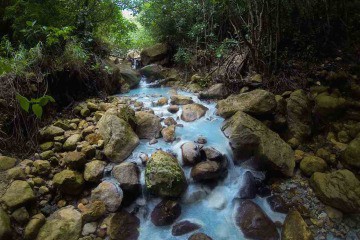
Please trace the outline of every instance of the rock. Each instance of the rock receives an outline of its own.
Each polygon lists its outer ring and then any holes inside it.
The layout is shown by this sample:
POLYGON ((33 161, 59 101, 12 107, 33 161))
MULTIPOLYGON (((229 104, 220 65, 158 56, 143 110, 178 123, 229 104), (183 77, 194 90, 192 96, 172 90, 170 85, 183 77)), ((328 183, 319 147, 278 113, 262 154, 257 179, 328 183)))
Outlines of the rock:
POLYGON ((196 181, 200 182, 210 180, 218 179, 222 174, 222 170, 221 166, 218 162, 212 161, 205 161, 199 163, 192 168, 191 173, 191 177, 196 181))
POLYGON ((14 158, 9 157, 5 156, 0 156, 0 172, 3 171, 7 170, 14 167, 16 163, 16 159, 14 158))
POLYGON ((45 221, 45 216, 41 213, 39 214, 34 215, 26 226, 25 230, 24 231, 24 238, 27 240, 31 240, 36 238, 41 227, 44 225, 45 221))
POLYGON ((200 104, 194 103, 196 104, 190 104, 183 106, 181 117, 181 119, 187 122, 192 122, 198 119, 199 119, 205 115, 208 109, 208 108, 200 104))
POLYGON ((203 147, 200 151, 203 159, 210 161, 222 162, 227 159, 226 158, 224 155, 214 148, 212 147, 203 147))
POLYGON ((63 159, 64 163, 70 168, 76 170, 82 170, 84 167, 87 161, 84 153, 75 151, 76 152, 70 152, 66 153, 63 159))
POLYGON ((184 165, 193 166, 201 161, 200 148, 199 146, 192 142, 186 142, 188 143, 184 143, 181 147, 182 153, 182 160, 184 165))
POLYGON ((141 60, 144 66, 149 64, 158 62, 159 64, 163 64, 167 62, 166 58, 167 59, 169 51, 170 50, 168 45, 163 43, 159 43, 157 44, 152 46, 148 48, 143 49, 141 52, 141 60))
POLYGON ((83 107, 80 111, 80 115, 85 118, 90 116, 91 115, 91 111, 86 107, 83 107))
POLYGON ((111 218, 108 231, 111 240, 137 240, 140 234, 139 232, 140 224, 140 220, 135 216, 129 213, 124 210, 120 210, 122 211, 118 212, 111 218))
POLYGON ((173 125, 171 126, 170 126, 166 128, 164 128, 161 132, 162 135, 165 142, 171 142, 175 141, 176 138, 175 133, 175 128, 177 128, 173 125))
POLYGON ((12 168, 6 171, 6 179, 11 180, 24 180, 26 179, 26 175, 23 168, 21 167, 16 167, 12 168))
POLYGON ((159 117, 153 114, 148 112, 140 111, 141 112, 136 112, 136 116, 137 122, 138 125, 136 129, 136 133, 139 137, 141 139, 146 139, 159 138, 160 136, 160 132, 162 128, 161 121, 159 117))
POLYGON ((151 219, 152 223, 156 226, 164 226, 171 225, 181 214, 181 207, 178 202, 170 200, 163 200, 157 205, 155 207, 151 214, 151 219))
POLYGON ((99 132, 102 137, 104 141, 104 155, 114 162, 121 162, 125 160, 139 144, 139 139, 137 135, 133 131, 130 125, 124 120, 116 116, 108 114, 105 114, 100 120, 97 125, 99 132))
POLYGON ((201 228, 201 225, 194 223, 191 222, 187 220, 185 220, 174 224, 172 228, 172 235, 175 236, 181 236, 197 230, 201 228))
POLYGON ((179 95, 173 95, 169 98, 171 99, 171 104, 174 105, 183 105, 192 104, 193 102, 192 98, 190 97, 179 95))
POLYGON ((310 240, 314 239, 311 232, 308 227, 307 225, 301 216, 299 212, 295 211, 291 211, 286 217, 283 226, 281 237, 282 240, 310 240))
POLYGON ((11 215, 12 219, 13 219, 18 223, 22 225, 28 222, 29 220, 29 214, 26 208, 24 207, 23 207, 16 209, 11 215))
POLYGON ((1 200, 8 208, 13 209, 23 206, 34 200, 35 200, 35 195, 31 187, 26 181, 16 180, 14 180, 6 190, 5 194, 2 196, 1 200))
POLYGON ((234 154, 234 159, 245 160, 253 156, 255 161, 259 162, 261 166, 274 172, 279 172, 287 176, 292 176, 295 167, 294 152, 288 144, 281 139, 279 135, 267 128, 264 124, 245 113, 241 112, 237 112, 233 117, 225 121, 222 127, 224 134, 229 138, 231 147, 234 154))
POLYGON ((314 173, 317 172, 324 172, 326 171, 328 167, 326 161, 321 158, 314 156, 306 156, 300 163, 300 168, 303 174, 309 177, 314 173))
POLYGON ((84 179, 89 182, 99 182, 103 176, 103 173, 107 162, 96 160, 90 162, 85 165, 84 175, 84 179))
POLYGON ((317 197, 324 203, 330 206, 338 209, 346 213, 352 213, 352 214, 360 212, 360 182, 352 172, 348 170, 340 170, 330 173, 314 173, 310 180, 310 184, 314 191, 317 197))
POLYGON ((301 141, 310 136, 311 132, 312 118, 311 111, 312 107, 310 101, 308 97, 303 90, 294 91, 286 101, 287 122, 290 135, 295 138, 301 141))
POLYGON ((135 163, 131 163, 127 162, 126 163, 122 163, 114 167, 112 171, 112 174, 116 180, 120 183, 120 186, 124 193, 124 195, 123 204, 127 205, 134 201, 141 193, 140 175, 140 171, 138 167, 135 163))
POLYGON ((254 116, 263 115, 272 113, 276 109, 277 103, 273 94, 264 90, 258 89, 253 91, 237 95, 231 95, 226 99, 219 101, 217 106, 218 110, 217 109, 217 114, 227 119, 234 115, 237 111, 241 111, 254 116))
POLYGON ((80 173, 75 171, 69 170, 64 170, 54 175, 53 181, 55 187, 56 187, 63 193, 71 195, 76 195, 80 194, 83 189, 84 183, 83 175, 80 173))
POLYGON ((10 219, 6 212, 1 208, 0 209, 0 239, 7 239, 11 240, 13 238, 11 237, 12 233, 11 224, 10 219))
POLYGON ((206 144, 207 142, 207 141, 206 137, 202 136, 199 136, 196 141, 198 144, 206 144))
POLYGON ((42 140, 46 141, 47 140, 54 140, 54 137, 61 136, 63 135, 65 131, 62 128, 51 125, 49 126, 44 128, 39 131, 40 136, 42 140))
POLYGON ((318 95, 315 99, 315 105, 314 112, 320 116, 321 117, 330 117, 332 118, 339 115, 345 108, 346 104, 346 100, 344 98, 340 97, 333 96, 326 93, 323 93, 318 95))
POLYGON ((151 192, 157 195, 164 197, 177 197, 185 191, 187 187, 187 183, 185 175, 176 158, 169 154, 165 152, 161 151, 157 151, 152 155, 150 159, 147 163, 145 171, 145 181, 147 189, 151 192))
POLYGON ((164 120, 164 124, 167 126, 176 125, 177 123, 174 118, 170 117, 169 117, 164 120))
POLYGON ((278 212, 283 213, 285 214, 289 212, 289 208, 286 203, 284 199, 280 196, 278 195, 275 195, 271 196, 266 199, 271 208, 274 212, 278 212))
POLYGON ((41 175, 45 175, 48 174, 51 170, 51 166, 49 161, 43 160, 35 160, 33 164, 36 170, 36 174, 37 173, 41 175))
POLYGON ((45 151, 41 153, 40 154, 40 158, 44 160, 48 160, 55 156, 55 153, 51 150, 47 150, 49 151, 45 151))
POLYGON ((120 70, 120 74, 122 78, 129 87, 131 89, 135 88, 139 85, 141 78, 141 76, 135 71, 131 69, 127 68, 121 68, 120 70))
POLYGON ((257 239, 268 239, 266 240, 275 239, 279 239, 279 235, 277 231, 276 226, 257 204, 249 200, 245 200, 241 202, 235 217, 236 223, 240 228, 246 238, 257 239))
POLYGON ((345 150, 342 154, 342 157, 343 163, 351 167, 358 169, 360 169, 360 137, 357 137, 349 143, 345 150))
POLYGON ((120 206, 122 202, 123 198, 123 192, 121 188, 113 183, 108 181, 103 181, 103 182, 99 184, 96 188, 91 191, 91 200, 94 201, 98 200, 104 202, 108 211, 111 212, 116 212, 117 210, 120 206))
POLYGON ((179 106, 177 105, 170 105, 167 110, 171 113, 173 113, 173 114, 178 112, 179 110, 179 106))
POLYGON ((164 97, 162 97, 159 99, 158 100, 156 104, 158 106, 162 106, 167 105, 168 101, 168 98, 164 97))
POLYGON ((77 144, 81 139, 82 138, 81 134, 75 134, 71 136, 65 141, 65 143, 63 145, 63 149, 67 151, 72 151, 76 149, 77 144))
POLYGON ((223 83, 213 84, 209 89, 200 92, 199 97, 201 99, 222 99, 226 98, 229 94, 227 89, 223 83))
POLYGON ((97 229, 97 222, 90 222, 92 223, 88 223, 84 224, 82 232, 82 235, 85 236, 95 233, 97 229))
POLYGON ((101 218, 106 212, 106 207, 104 202, 102 201, 94 201, 90 203, 84 206, 85 205, 79 205, 79 210, 80 210, 82 214, 82 218, 84 222, 90 222, 95 221, 101 218))
POLYGON ((212 238, 203 233, 195 233, 191 235, 188 239, 189 240, 213 240, 212 238))
POLYGON ((150 64, 140 69, 139 71, 141 75, 146 77, 148 82, 152 82, 155 80, 164 79, 165 77, 163 73, 163 69, 160 65, 154 64, 150 64))
POLYGON ((240 186, 239 197, 241 199, 252 199, 256 197, 257 191, 257 185, 255 179, 253 175, 250 171, 248 171, 244 174, 243 178, 241 188, 240 186))
POLYGON ((76 211, 72 205, 68 207, 62 208, 55 212, 49 217, 47 218, 46 222, 40 230, 37 236, 36 240, 77 240, 80 236, 81 231, 82 227, 82 223, 81 214, 77 210, 76 211))

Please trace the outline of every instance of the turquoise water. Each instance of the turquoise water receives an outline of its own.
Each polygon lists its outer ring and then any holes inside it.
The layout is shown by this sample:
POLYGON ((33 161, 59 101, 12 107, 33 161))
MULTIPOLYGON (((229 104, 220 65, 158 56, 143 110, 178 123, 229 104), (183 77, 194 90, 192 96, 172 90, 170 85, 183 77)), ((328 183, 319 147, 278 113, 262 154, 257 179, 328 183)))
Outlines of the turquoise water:
MULTIPOLYGON (((158 139, 158 143, 153 145, 149 145, 149 141, 143 140, 127 161, 136 162, 141 168, 141 181, 144 186, 144 168, 139 157, 143 152, 149 156, 158 149, 169 150, 177 154, 179 162, 181 163, 181 145, 186 142, 191 141, 195 141, 200 136, 204 136, 208 142, 205 146, 210 146, 215 148, 227 156, 229 160, 229 164, 228 169, 229 173, 226 178, 218 183, 217 187, 211 189, 205 186, 193 182, 190 176, 190 167, 183 167, 188 180, 189 186, 181 201, 182 213, 177 221, 184 220, 189 220, 199 224, 203 227, 198 231, 206 234, 217 240, 236 240, 245 239, 239 228, 235 225, 234 216, 237 203, 236 197, 242 183, 242 177, 245 172, 245 170, 238 166, 234 166, 232 162, 232 155, 228 140, 223 134, 220 128, 223 121, 221 117, 215 115, 215 103, 200 101, 194 94, 180 91, 177 94, 193 97, 194 102, 201 103, 209 109, 204 117, 194 122, 188 123, 176 118, 181 115, 181 109, 177 114, 172 114, 167 111, 168 105, 160 107, 153 107, 152 103, 157 101, 161 97, 166 97, 170 98, 169 92, 170 88, 147 88, 145 83, 142 83, 140 88, 133 90, 126 94, 120 95, 121 97, 127 96, 137 101, 143 102, 145 107, 152 108, 156 115, 165 118, 171 116, 180 124, 184 127, 176 127, 176 136, 178 140, 172 143, 166 143, 162 139, 158 139), (194 202, 194 199, 199 200, 194 202)), ((171 236, 171 226, 165 227, 155 227, 150 220, 150 214, 155 205, 162 200, 146 194, 141 198, 139 198, 134 205, 128 208, 130 212, 135 205, 142 205, 137 215, 141 219, 140 234, 140 240, 159 239, 165 240, 176 239, 187 239, 192 233, 178 237, 171 236)), ((283 222, 285 215, 273 212, 270 208, 265 199, 259 197, 253 200, 260 205, 272 220, 283 222)), ((263 173, 253 173, 261 176, 263 173)))

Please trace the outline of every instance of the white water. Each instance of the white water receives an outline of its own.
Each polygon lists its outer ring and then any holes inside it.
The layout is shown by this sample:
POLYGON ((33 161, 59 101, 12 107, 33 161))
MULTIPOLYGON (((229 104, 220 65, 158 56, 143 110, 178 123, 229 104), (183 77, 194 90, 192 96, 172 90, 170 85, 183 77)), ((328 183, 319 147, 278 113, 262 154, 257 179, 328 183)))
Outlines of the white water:
MULTIPOLYGON (((235 225, 234 216, 237 203, 236 197, 242 183, 242 177, 245 172, 241 167, 233 165, 232 154, 228 141, 220 129, 223 119, 215 115, 215 103, 204 102, 199 100, 194 94, 178 91, 178 94, 192 97, 194 102, 201 103, 209 109, 206 116, 194 122, 188 123, 176 118, 181 115, 181 109, 177 114, 172 114, 167 111, 168 105, 160 107, 153 107, 152 103, 157 101, 160 97, 166 97, 170 98, 169 93, 170 88, 147 88, 145 83, 142 81, 140 88, 131 91, 127 94, 119 95, 122 97, 127 96, 137 101, 143 102, 145 107, 153 109, 156 115, 166 118, 170 116, 185 127, 176 127, 176 137, 182 139, 171 143, 166 143, 162 139, 158 139, 158 143, 154 145, 149 145, 149 141, 143 140, 127 161, 136 162, 141 169, 141 182, 144 187, 144 168, 139 157, 143 152, 149 156, 158 149, 169 150, 177 154, 178 161, 181 163, 181 145, 186 142, 191 141, 195 141, 200 136, 204 136, 208 142, 205 146, 210 146, 215 148, 227 156, 229 160, 228 173, 227 177, 218 183, 217 187, 212 190, 200 184, 194 183, 190 176, 191 167, 183 167, 189 184, 187 191, 181 201, 182 212, 180 217, 175 221, 188 220, 203 226, 197 232, 202 232, 210 236, 215 240, 240 240, 245 238, 239 228, 235 225), (203 199, 193 203, 187 203, 186 197, 195 193, 202 195, 203 199)), ((141 219, 140 234, 140 240, 153 240, 187 239, 192 233, 177 237, 171 235, 172 226, 162 227, 157 227, 153 225, 150 219, 150 214, 156 204, 160 202, 161 198, 156 198, 145 193, 142 198, 140 198, 135 202, 139 205, 143 205, 137 215, 141 219)), ((278 213, 272 211, 264 198, 257 197, 254 201, 264 210, 273 221, 284 221, 285 215, 278 213)), ((129 207, 130 212, 133 207, 129 207)))

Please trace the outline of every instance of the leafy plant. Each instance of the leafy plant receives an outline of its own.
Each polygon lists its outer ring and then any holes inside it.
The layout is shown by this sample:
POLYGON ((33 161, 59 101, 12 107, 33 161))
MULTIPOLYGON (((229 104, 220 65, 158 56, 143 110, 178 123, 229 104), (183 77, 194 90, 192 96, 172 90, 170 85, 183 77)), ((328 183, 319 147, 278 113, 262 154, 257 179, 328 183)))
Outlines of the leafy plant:
POLYGON ((54 103, 55 102, 54 98, 48 95, 45 95, 39 98, 35 99, 33 98, 29 100, 29 99, 17 93, 16 95, 16 99, 17 99, 19 103, 21 108, 28 113, 30 113, 31 110, 39 120, 42 117, 43 113, 43 107, 44 107, 50 102, 54 103))

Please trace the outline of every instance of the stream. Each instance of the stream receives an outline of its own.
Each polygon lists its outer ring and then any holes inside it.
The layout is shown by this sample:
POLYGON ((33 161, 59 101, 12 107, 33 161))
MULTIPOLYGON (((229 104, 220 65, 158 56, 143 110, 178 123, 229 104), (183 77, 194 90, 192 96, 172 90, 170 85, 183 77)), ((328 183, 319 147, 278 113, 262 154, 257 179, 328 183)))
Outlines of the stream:
MULTIPOLYGON (((139 88, 132 90, 128 93, 119 95, 119 97, 127 97, 137 101, 143 102, 145 108, 153 109, 156 115, 162 118, 172 117, 184 127, 176 127, 176 140, 172 143, 166 143, 162 138, 158 139, 158 143, 150 145, 148 140, 141 140, 140 144, 126 161, 131 162, 136 162, 141 170, 141 182, 144 194, 141 198, 138 198, 134 204, 127 209, 131 212, 136 207, 138 208, 137 217, 141 220, 139 240, 158 239, 168 240, 173 239, 187 239, 194 232, 181 236, 174 237, 171 233, 171 226, 161 227, 157 227, 151 222, 150 213, 161 200, 146 193, 145 188, 144 172, 145 168, 140 159, 140 154, 145 153, 149 156, 157 150, 162 149, 162 150, 175 153, 180 164, 182 160, 181 147, 185 142, 196 141, 200 135, 207 139, 205 146, 213 147, 227 156, 229 161, 228 166, 228 174, 224 179, 220 180, 214 188, 211 188, 206 185, 195 183, 190 176, 191 167, 183 167, 189 186, 180 201, 182 211, 180 216, 176 221, 188 220, 203 226, 198 231, 206 234, 217 240, 245 239, 240 229, 235 225, 234 216, 238 202, 237 195, 242 184, 242 179, 244 174, 247 170, 239 166, 234 166, 232 158, 232 153, 229 142, 220 129, 224 119, 215 115, 216 109, 216 103, 199 100, 196 95, 178 90, 178 95, 191 96, 195 103, 200 103, 209 109, 204 117, 193 122, 185 122, 180 119, 181 110, 174 114, 167 111, 168 105, 154 107, 152 102, 156 102, 160 97, 165 97, 170 98, 169 92, 171 88, 164 87, 160 88, 150 88, 143 79, 139 88)), ((285 218, 285 214, 277 213, 272 211, 265 198, 256 197, 253 201, 259 205, 274 222, 277 221, 283 222, 285 218)), ((253 172, 254 176, 260 178, 264 178, 264 173, 260 172, 253 172)), ((109 180, 116 181, 115 179, 108 175, 109 180)))

